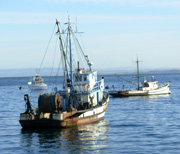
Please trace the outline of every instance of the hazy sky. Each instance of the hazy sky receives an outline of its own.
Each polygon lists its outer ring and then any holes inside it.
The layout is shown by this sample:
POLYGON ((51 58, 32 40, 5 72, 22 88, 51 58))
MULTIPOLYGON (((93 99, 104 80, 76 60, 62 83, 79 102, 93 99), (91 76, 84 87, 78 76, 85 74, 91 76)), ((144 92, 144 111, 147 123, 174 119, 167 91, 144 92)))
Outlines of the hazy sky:
MULTIPOLYGON (((55 24, 55 19, 58 18, 62 22, 66 22, 69 14, 71 17, 71 21, 75 23, 77 16, 77 26, 79 31, 86 32, 82 35, 83 43, 90 60, 94 63, 94 68, 122 68, 134 65, 131 61, 134 61, 138 55, 139 59, 143 61, 143 66, 150 68, 179 68, 180 64, 180 0, 0 0, 0 69, 23 68, 37 68, 39 67, 55 24)), ((53 58, 49 55, 43 64, 43 67, 51 67, 53 58)))

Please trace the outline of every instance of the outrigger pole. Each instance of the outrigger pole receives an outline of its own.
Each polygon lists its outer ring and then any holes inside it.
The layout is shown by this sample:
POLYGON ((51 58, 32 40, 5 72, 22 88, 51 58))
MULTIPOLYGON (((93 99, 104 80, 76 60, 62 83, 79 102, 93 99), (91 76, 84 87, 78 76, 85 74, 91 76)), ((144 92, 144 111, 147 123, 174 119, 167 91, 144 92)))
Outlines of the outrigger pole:
POLYGON ((128 80, 120 76, 121 75, 113 74, 115 75, 126 81, 131 83, 132 84, 136 85, 137 86, 137 84, 135 84, 135 83, 128 80))

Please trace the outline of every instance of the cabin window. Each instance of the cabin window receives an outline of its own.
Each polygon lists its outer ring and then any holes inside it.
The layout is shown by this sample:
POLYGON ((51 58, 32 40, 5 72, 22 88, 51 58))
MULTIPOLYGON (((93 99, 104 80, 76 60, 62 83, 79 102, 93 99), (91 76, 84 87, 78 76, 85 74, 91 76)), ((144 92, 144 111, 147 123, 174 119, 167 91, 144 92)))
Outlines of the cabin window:
POLYGON ((84 76, 84 81, 87 81, 87 76, 84 76))
POLYGON ((82 81, 82 76, 77 76, 79 77, 79 81, 82 81))
POLYGON ((149 87, 149 84, 148 83, 144 83, 144 87, 149 87))
POLYGON ((75 81, 82 81, 82 76, 75 76, 75 81))

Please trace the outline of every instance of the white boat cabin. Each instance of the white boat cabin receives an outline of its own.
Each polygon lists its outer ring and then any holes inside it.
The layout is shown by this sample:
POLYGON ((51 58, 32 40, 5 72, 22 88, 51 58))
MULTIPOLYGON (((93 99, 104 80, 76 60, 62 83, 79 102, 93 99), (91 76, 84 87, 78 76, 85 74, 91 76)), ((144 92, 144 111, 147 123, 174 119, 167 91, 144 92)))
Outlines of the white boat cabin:
POLYGON ((31 82, 34 83, 38 84, 39 83, 40 84, 44 81, 42 77, 40 75, 36 74, 31 78, 31 82))
POLYGON ((104 78, 102 77, 103 78, 99 81, 97 81, 97 71, 89 70, 85 70, 80 68, 73 72, 74 83, 73 87, 74 89, 80 97, 79 97, 81 100, 81 102, 86 102, 90 103, 93 102, 93 106, 97 105, 103 98, 104 82, 104 78))
POLYGON ((40 75, 36 74, 35 75, 31 77, 30 82, 28 82, 28 85, 31 90, 46 90, 47 88, 47 84, 43 83, 44 80, 43 79, 40 75))
POLYGON ((144 81, 142 83, 142 87, 141 87, 143 91, 152 90, 159 88, 158 87, 158 81, 153 81, 154 77, 152 77, 152 81, 148 81, 144 79, 144 81))

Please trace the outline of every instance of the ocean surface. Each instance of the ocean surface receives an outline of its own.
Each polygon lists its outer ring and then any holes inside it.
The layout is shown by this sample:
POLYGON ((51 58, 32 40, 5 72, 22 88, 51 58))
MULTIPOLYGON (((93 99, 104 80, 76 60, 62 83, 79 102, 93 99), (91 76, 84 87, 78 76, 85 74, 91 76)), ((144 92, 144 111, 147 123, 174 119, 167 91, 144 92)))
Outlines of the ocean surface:
MULTIPOLYGON (((170 82, 170 89, 172 93, 169 95, 149 96, 141 97, 115 98, 110 97, 110 99, 104 120, 91 125, 87 125, 66 129, 39 129, 23 130, 19 122, 19 114, 25 111, 24 94, 30 94, 30 100, 34 107, 37 107, 37 98, 41 92, 42 93, 50 92, 55 85, 61 86, 63 81, 62 77, 44 77, 44 82, 48 84, 49 89, 46 91, 36 91, 30 92, 27 85, 30 79, 29 77, 4 78, 0 78, 0 153, 5 154, 10 154, 14 153, 21 154, 47 154, 51 153, 55 154, 64 153, 99 153, 103 154, 105 153, 142 154, 180 154, 180 74, 155 74, 154 77, 159 81, 159 85, 170 82), (24 90, 18 90, 21 85, 24 90)), ((116 89, 121 89, 123 84, 125 85, 125 89, 136 88, 131 86, 131 84, 113 75, 105 75, 105 86, 110 86, 114 85, 116 89)), ((131 81, 136 80, 132 75, 121 75, 131 81)), ((151 79, 151 75, 144 75, 147 79, 151 79)))

